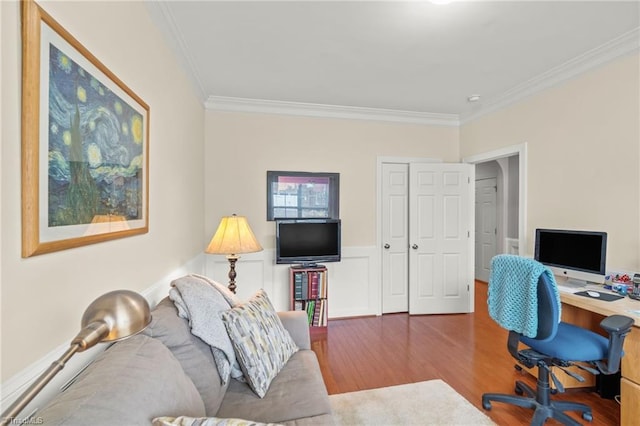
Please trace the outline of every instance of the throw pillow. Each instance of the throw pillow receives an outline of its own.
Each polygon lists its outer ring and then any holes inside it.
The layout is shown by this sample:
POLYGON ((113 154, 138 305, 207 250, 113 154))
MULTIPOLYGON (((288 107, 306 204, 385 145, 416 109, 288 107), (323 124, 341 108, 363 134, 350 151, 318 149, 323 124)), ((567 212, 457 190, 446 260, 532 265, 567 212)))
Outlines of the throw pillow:
POLYGON ((249 385, 260 398, 264 397, 272 381, 291 357, 298 349, 292 338, 282 324, 265 291, 261 288, 249 301, 222 313, 222 317, 236 354, 237 359, 249 385))
POLYGON ((162 417, 154 418, 153 421, 152 426, 280 426, 277 424, 270 423, 266 424, 247 420, 231 418, 225 418, 209 417, 197 418, 185 416, 181 416, 179 417, 162 417))

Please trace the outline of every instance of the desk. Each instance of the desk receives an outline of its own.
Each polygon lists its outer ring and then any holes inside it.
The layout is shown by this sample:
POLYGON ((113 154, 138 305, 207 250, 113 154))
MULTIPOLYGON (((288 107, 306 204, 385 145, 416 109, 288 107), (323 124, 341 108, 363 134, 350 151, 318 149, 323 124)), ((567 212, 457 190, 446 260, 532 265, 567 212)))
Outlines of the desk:
MULTIPOLYGON (((634 319, 634 326, 625 340, 624 347, 625 354, 622 359, 621 372, 621 426, 637 424, 640 414, 640 315, 628 312, 640 310, 640 302, 629 298, 608 302, 594 298, 590 298, 562 291, 560 295, 562 303, 562 321, 578 325, 592 330, 606 336, 605 332, 599 326, 600 321, 606 316, 617 314, 625 315, 634 319)), ((567 377, 575 384, 582 386, 594 386, 595 378, 590 376, 591 384, 581 384, 560 371, 559 377, 567 377)), ((572 387, 571 382, 565 387, 572 387)), ((601 288, 593 288, 601 291, 601 288)))

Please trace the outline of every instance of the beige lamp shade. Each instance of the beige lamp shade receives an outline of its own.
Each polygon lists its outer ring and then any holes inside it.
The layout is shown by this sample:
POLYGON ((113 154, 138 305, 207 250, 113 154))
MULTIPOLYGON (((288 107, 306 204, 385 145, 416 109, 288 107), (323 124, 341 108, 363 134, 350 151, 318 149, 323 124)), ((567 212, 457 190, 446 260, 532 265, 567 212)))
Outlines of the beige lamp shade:
POLYGON ((215 254, 225 254, 229 262, 230 268, 228 275, 229 279, 229 283, 228 287, 234 294, 236 291, 236 285, 235 280, 236 276, 235 267, 236 262, 239 258, 238 254, 257 252, 263 250, 252 231, 245 216, 240 216, 234 215, 230 216, 226 216, 222 218, 215 234, 205 251, 206 253, 215 254))
POLYGON ((233 215, 231 216, 226 216, 222 218, 216 232, 205 251, 206 253, 215 254, 235 255, 237 254, 257 252, 263 250, 252 231, 247 221, 246 217, 242 216, 233 215))

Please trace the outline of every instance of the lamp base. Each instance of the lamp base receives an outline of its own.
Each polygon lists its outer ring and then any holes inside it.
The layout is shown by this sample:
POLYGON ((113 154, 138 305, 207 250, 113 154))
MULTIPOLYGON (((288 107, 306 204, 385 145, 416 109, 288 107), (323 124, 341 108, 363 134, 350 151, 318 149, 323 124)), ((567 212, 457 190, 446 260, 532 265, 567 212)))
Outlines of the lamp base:
POLYGON ((237 285, 236 287, 235 279, 237 275, 235 269, 235 265, 240 256, 234 255, 229 255, 227 256, 226 256, 228 260, 230 265, 230 269, 228 275, 229 279, 229 283, 228 287, 231 292, 235 294, 237 285))

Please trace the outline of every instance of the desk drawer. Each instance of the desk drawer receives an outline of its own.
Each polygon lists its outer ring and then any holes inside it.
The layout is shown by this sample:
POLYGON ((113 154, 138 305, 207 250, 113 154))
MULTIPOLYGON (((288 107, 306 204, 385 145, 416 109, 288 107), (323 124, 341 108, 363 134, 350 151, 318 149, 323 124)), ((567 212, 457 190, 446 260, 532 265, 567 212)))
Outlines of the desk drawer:
POLYGON ((621 382, 621 426, 634 426, 638 424, 638 419, 640 419, 640 385, 632 382, 622 377, 621 382))
POLYGON ((625 340, 624 347, 624 351, 625 355, 622 359, 622 363, 621 372, 623 377, 640 385, 640 328, 634 326, 625 340))

